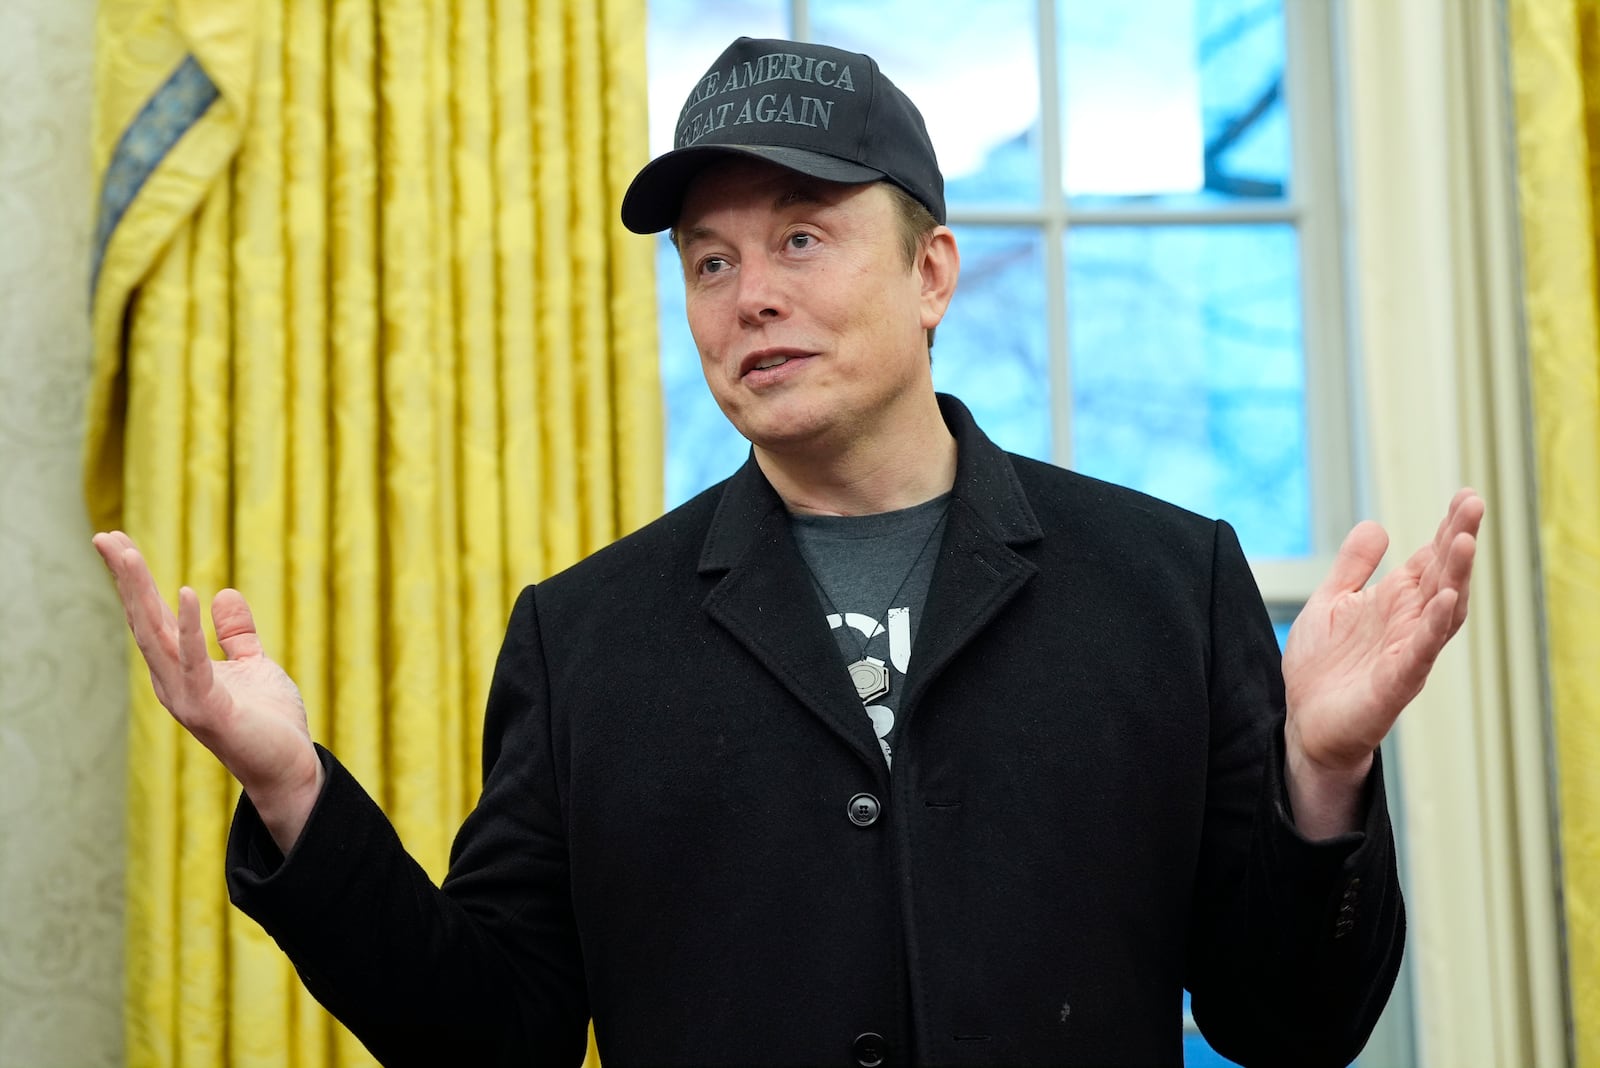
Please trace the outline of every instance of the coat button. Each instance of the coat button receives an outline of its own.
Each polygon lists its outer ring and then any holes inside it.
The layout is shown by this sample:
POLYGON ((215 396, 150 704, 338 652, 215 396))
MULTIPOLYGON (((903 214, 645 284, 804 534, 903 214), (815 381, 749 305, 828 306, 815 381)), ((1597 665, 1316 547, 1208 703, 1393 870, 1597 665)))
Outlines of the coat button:
POLYGON ((868 793, 859 793, 851 798, 848 805, 848 814, 851 821, 858 826, 865 827, 869 826, 876 822, 880 813, 880 805, 876 797, 868 793))
POLYGON ((881 1034, 868 1032, 857 1036, 853 1043, 853 1050, 857 1063, 864 1068, 877 1068, 884 1063, 888 1045, 881 1034))

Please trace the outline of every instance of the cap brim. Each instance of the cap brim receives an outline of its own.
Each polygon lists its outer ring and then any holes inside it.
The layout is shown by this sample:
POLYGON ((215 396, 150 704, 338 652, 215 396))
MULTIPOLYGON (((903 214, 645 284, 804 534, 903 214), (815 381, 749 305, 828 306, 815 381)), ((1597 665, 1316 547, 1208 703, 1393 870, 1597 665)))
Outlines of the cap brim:
POLYGON ((714 159, 735 156, 758 158, 806 175, 829 181, 854 184, 882 180, 887 176, 877 169, 808 150, 787 146, 751 145, 703 145, 678 149, 664 154, 645 166, 635 177, 623 198, 621 208, 622 222, 631 232, 650 235, 676 225, 686 188, 705 166, 714 159))

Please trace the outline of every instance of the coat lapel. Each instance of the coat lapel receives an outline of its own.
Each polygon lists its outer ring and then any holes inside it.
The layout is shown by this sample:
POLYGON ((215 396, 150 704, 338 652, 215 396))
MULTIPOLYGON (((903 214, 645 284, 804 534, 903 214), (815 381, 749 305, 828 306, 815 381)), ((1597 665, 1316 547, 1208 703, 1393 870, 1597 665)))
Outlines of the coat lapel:
POLYGON ((995 536, 966 502, 958 499, 952 503, 941 551, 912 651, 908 691, 897 712, 897 722, 903 731, 923 693, 950 661, 985 628, 1018 593, 1038 568, 995 536))
POLYGON ((874 770, 883 768, 883 758, 869 719, 851 686, 806 567, 793 540, 785 508, 752 459, 728 483, 706 539, 699 567, 701 573, 726 572, 703 602, 703 609, 732 635, 789 692, 839 736, 874 770))
POLYGON ((1019 482, 1010 457, 992 443, 975 424, 966 408, 952 397, 940 395, 941 411, 958 444, 958 466, 946 531, 913 649, 908 691, 896 714, 902 730, 928 686, 958 653, 989 625, 1038 570, 1011 546, 1038 541, 1044 534, 1019 482))

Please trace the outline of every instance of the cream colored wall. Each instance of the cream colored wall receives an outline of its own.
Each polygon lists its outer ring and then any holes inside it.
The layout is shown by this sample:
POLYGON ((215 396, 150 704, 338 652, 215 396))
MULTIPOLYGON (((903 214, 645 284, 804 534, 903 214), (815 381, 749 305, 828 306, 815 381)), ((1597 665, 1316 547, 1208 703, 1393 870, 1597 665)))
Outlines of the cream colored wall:
POLYGON ((86 288, 93 196, 89 151, 95 0, 4 0, 0 5, 0 1068, 89 1068, 121 1062, 122 891, 125 664, 120 612, 93 553, 79 486, 79 450, 89 359, 86 288))

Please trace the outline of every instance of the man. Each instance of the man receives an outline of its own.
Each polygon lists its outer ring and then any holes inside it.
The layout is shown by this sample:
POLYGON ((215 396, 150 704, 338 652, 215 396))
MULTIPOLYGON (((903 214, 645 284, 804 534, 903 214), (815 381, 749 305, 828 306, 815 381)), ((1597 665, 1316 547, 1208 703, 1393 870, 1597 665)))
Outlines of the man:
POLYGON ((224 590, 211 608, 226 662, 207 659, 196 594, 185 587, 174 619, 126 535, 97 535, 161 700, 244 784, 227 861, 233 899, 279 940, 310 987, 387 1065, 577 1063, 591 1014, 605 1064, 1180 1064, 1180 991, 1213 1044, 1241 1064, 1345 1064, 1363 1044, 1397 973, 1404 923, 1375 749, 1464 618, 1481 499, 1459 492, 1433 542, 1368 591, 1387 539, 1374 523, 1357 526, 1295 628, 1281 669, 1266 615, 1232 530, 1149 498, 998 451, 957 401, 933 393, 927 348, 960 273, 937 166, 919 114, 868 57, 809 44, 740 39, 717 60, 684 106, 675 149, 643 169, 623 201, 623 221, 640 233, 673 227, 708 387, 753 451, 732 479, 518 598, 488 701, 483 798, 460 832, 442 889, 406 857, 384 816, 330 754, 313 747, 294 685, 263 654, 242 596, 224 590))

